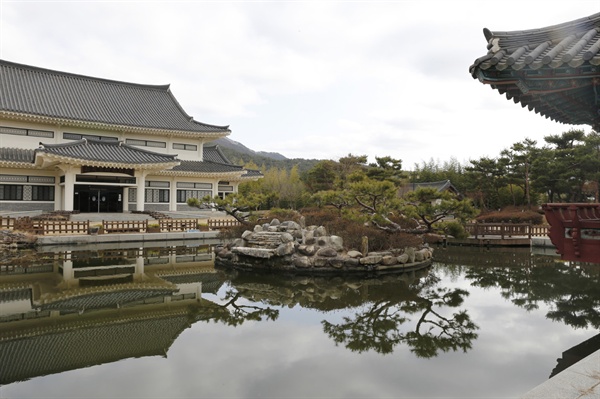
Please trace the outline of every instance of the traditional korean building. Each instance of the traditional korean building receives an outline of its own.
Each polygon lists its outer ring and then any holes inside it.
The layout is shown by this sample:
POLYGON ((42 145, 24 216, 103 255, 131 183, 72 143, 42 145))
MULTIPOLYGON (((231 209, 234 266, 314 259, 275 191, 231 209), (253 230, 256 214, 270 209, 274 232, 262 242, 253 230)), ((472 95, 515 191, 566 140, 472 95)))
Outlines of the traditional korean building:
POLYGON ((240 182, 260 178, 261 174, 230 163, 219 148, 210 142, 232 133, 228 126, 217 126, 199 122, 185 112, 170 90, 169 85, 144 85, 91 77, 46 69, 0 60, 0 211, 59 210, 87 212, 160 211, 188 210, 186 202, 190 197, 221 196, 236 192, 240 182))
MULTIPOLYGON (((469 68, 471 75, 482 83, 488 85, 514 102, 551 120, 570 125, 587 125, 596 131, 600 131, 600 13, 546 28, 508 32, 484 30, 488 53, 477 59, 469 68)), ((543 204, 547 220, 551 225, 549 236, 563 258, 568 260, 600 263, 600 204, 543 204)))

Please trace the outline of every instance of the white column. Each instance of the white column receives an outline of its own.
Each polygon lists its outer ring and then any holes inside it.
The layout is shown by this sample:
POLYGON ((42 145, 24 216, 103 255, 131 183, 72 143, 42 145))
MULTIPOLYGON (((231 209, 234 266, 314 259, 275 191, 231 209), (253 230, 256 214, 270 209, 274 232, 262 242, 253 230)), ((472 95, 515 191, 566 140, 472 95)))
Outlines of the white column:
POLYGON ((129 187, 123 187, 123 194, 122 198, 123 212, 126 212, 130 209, 128 209, 129 200, 128 202, 129 194, 129 187))
POLYGON ((76 180, 76 176, 80 171, 80 167, 69 166, 65 166, 60 168, 65 172, 64 179, 64 194, 63 198, 64 202, 64 206, 63 210, 68 211, 74 210, 74 187, 76 180))
POLYGON ((54 210, 61 210, 63 203, 63 196, 62 187, 60 184, 60 177, 56 177, 55 190, 54 206, 54 210))
POLYGON ((212 193, 212 197, 216 197, 218 194, 218 186, 219 180, 214 180, 216 181, 213 181, 212 193))
POLYGON ((170 195, 169 210, 172 211, 177 211, 177 193, 176 180, 177 179, 173 178, 170 181, 170 195))
POLYGON ((147 171, 141 170, 136 170, 135 175, 137 182, 136 211, 145 211, 145 180, 147 171))

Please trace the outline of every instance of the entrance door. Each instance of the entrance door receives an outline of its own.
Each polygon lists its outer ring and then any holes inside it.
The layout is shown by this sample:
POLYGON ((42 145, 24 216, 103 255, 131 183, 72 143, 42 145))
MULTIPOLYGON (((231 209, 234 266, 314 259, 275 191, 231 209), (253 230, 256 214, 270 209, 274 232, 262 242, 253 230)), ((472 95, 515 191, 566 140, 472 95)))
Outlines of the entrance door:
POLYGON ((88 186, 75 185, 74 209, 83 213, 118 212, 123 212, 123 187, 88 186))

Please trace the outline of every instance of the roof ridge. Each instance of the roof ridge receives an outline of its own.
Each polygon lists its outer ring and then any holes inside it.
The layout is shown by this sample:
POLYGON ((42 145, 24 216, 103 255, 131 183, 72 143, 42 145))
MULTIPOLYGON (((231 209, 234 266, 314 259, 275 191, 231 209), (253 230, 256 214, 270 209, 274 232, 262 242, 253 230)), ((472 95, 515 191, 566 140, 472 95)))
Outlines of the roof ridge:
POLYGON ((529 38, 529 45, 533 45, 542 43, 546 41, 557 42, 570 35, 576 34, 580 37, 591 30, 600 27, 600 12, 590 16, 584 17, 574 20, 558 24, 550 25, 545 27, 532 29, 508 31, 493 31, 487 28, 483 29, 486 40, 491 46, 492 40, 497 39, 504 42, 511 42, 518 39, 529 38))
POLYGON ((130 86, 134 86, 140 88, 169 92, 170 84, 156 85, 129 82, 113 79, 102 78, 86 75, 46 68, 39 67, 0 59, 0 65, 4 65, 8 67, 17 68, 34 72, 47 74, 58 75, 80 79, 103 82, 106 83, 130 86))

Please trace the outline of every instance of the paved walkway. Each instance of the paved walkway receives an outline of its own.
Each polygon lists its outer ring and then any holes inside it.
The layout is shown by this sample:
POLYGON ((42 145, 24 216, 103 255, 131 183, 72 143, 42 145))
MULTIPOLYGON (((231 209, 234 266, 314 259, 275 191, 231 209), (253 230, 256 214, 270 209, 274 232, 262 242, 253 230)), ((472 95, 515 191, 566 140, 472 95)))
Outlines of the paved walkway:
POLYGON ((596 399, 600 398, 600 350, 581 360, 555 376, 536 387, 524 395, 519 399, 596 399))

